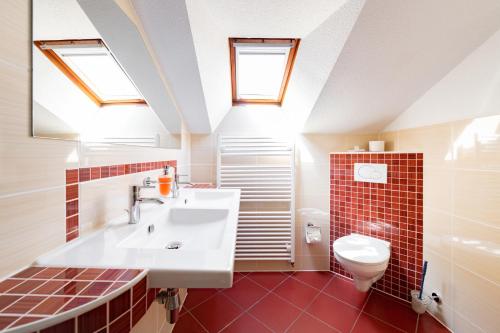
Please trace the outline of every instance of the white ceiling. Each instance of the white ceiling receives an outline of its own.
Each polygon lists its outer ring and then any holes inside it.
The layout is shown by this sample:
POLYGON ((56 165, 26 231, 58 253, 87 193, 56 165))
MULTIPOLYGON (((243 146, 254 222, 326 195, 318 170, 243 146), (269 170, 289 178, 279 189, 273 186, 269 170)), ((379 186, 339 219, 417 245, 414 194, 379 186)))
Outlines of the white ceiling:
POLYGON ((198 0, 203 3, 214 23, 220 26, 220 29, 224 31, 229 35, 233 37, 264 37, 303 38, 313 31, 329 17, 343 4, 349 0, 254 0, 250 1, 246 0, 198 0))
POLYGON ((131 2, 136 12, 156 58, 169 84, 169 88, 175 97, 177 105, 182 112, 185 121, 189 125, 191 133, 204 133, 211 131, 208 113, 205 102, 205 98, 201 82, 199 69, 185 1, 175 0, 133 0, 131 2))
POLYGON ((500 28, 500 0, 421 0, 417 1, 385 0, 369 0, 366 4, 305 126, 306 132, 374 132, 382 129, 415 101, 491 35, 500 28))
MULTIPOLYGON (((232 111, 228 37, 297 37, 302 39, 282 110, 290 113, 295 121, 297 130, 322 133, 363 132, 379 131, 406 109, 469 54, 500 28, 500 0, 365 0, 269 0, 130 0, 140 21, 150 51, 164 77, 189 130, 194 133, 208 133, 214 131, 227 113, 232 111)), ((79 0, 93 2, 98 0, 79 0)))

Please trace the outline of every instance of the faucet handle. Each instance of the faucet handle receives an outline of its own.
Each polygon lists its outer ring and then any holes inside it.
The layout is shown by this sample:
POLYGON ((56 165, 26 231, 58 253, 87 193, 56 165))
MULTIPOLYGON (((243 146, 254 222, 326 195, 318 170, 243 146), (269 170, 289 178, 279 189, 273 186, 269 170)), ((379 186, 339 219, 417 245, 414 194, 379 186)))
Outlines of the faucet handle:
POLYGON ((147 177, 143 180, 143 184, 142 188, 153 188, 156 186, 150 185, 156 183, 158 182, 156 181, 151 179, 151 177, 147 176, 149 177, 147 177))

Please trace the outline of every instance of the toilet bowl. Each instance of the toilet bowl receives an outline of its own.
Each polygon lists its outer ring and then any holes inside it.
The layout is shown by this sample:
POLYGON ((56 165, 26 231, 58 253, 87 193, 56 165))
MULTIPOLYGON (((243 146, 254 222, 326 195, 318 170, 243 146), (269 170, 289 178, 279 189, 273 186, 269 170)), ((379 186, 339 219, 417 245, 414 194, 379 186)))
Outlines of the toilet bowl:
POLYGON ((355 285, 357 289, 364 292, 368 291, 372 284, 382 277, 388 265, 390 254, 390 242, 367 236, 353 233, 340 238, 334 241, 333 246, 333 250, 335 258, 344 269, 352 275, 355 285))

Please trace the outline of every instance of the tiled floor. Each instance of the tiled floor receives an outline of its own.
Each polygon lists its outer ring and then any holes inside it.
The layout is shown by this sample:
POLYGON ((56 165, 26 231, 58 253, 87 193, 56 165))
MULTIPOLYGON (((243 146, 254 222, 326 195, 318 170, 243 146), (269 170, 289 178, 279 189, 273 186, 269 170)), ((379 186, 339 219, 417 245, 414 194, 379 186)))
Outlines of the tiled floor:
POLYGON ((235 273, 233 288, 227 289, 190 289, 178 323, 175 325, 174 333, 220 332, 229 333, 292 332, 311 332, 315 333, 332 332, 353 332, 360 333, 383 332, 406 332, 417 333, 430 332, 434 333, 449 332, 441 324, 427 314, 419 316, 413 312, 408 304, 379 292, 363 293, 357 291, 352 282, 328 272, 298 272, 293 274, 276 272, 235 273))

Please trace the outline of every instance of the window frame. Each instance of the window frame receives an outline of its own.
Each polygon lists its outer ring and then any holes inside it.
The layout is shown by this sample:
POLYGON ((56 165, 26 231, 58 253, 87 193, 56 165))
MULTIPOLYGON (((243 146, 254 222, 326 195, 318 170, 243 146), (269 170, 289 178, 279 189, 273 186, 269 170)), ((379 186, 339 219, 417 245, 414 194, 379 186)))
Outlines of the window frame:
POLYGON ((283 102, 296 57, 298 48, 300 43, 300 39, 282 38, 234 38, 229 38, 230 60, 231 80, 232 102, 233 106, 249 104, 274 105, 281 106, 283 102), (290 43, 291 45, 281 84, 279 93, 277 99, 250 99, 238 98, 237 81, 237 68, 235 44, 266 44, 270 45, 275 44, 283 44, 286 43, 290 43))
MULTIPOLYGON (((53 50, 43 46, 58 45, 89 45, 100 44, 107 48, 102 39, 69 39, 67 40, 38 40, 33 42, 36 47, 70 80, 86 95, 99 107, 114 105, 147 105, 146 101, 143 99, 131 99, 109 100, 104 100, 95 92, 80 78, 78 74, 73 71, 57 53, 53 50)), ((110 54, 120 67, 121 67, 114 57, 110 54)), ((125 75, 127 75, 124 70, 125 75)))

